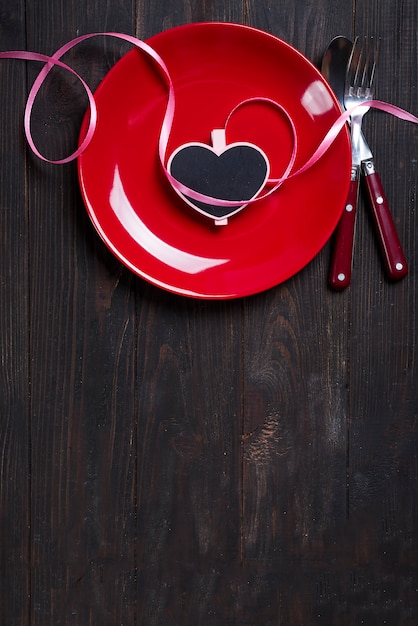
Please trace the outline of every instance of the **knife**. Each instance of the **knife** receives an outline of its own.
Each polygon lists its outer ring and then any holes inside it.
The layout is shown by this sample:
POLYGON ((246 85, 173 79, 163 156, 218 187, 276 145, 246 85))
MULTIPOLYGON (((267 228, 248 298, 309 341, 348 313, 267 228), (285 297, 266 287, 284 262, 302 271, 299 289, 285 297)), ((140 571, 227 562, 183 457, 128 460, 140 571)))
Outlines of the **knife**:
MULTIPOLYGON (((403 278, 408 272, 408 268, 380 178, 375 167, 373 155, 362 132, 361 134, 360 147, 361 166, 353 165, 350 185, 346 205, 337 228, 329 278, 330 285, 338 289, 343 289, 350 284, 354 241, 356 214, 360 173, 364 174, 364 181, 368 195, 382 253, 387 273, 390 278, 396 280, 403 278)), ((344 93, 347 68, 354 44, 346 37, 338 36, 331 41, 323 57, 321 71, 333 90, 343 111, 345 109, 344 102, 344 93)))

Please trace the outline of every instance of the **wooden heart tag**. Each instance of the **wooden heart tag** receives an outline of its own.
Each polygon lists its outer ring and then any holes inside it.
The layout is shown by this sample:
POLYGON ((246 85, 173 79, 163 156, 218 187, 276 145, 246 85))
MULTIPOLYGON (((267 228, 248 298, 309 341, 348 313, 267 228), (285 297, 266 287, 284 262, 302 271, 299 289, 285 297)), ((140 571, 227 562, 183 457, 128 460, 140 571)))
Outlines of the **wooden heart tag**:
POLYGON ((195 210, 213 220, 216 225, 226 225, 229 218, 244 209, 250 201, 254 199, 265 185, 269 176, 270 168, 268 160, 264 152, 258 147, 250 143, 242 142, 226 144, 225 129, 216 129, 211 132, 212 146, 197 142, 184 144, 175 150, 170 157, 166 168, 174 178, 188 188, 200 194, 213 198, 215 202, 196 200, 176 189, 177 193, 195 210), (222 206, 217 200, 223 201, 242 202, 233 206, 222 206))

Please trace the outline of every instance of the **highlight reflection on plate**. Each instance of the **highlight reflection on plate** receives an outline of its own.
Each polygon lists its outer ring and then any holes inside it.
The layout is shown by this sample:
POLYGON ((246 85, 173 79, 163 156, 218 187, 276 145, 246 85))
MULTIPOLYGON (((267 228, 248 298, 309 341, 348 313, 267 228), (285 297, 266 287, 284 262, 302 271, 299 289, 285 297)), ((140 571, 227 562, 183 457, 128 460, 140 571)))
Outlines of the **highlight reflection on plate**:
MULTIPOLYGON (((89 215, 102 238, 115 255, 135 273, 155 285, 178 294, 208 299, 241 297, 259 292, 279 284, 303 268, 322 248, 335 228, 343 208, 349 182, 351 158, 348 133, 342 132, 327 153, 308 171, 288 181, 273 196, 245 208, 224 226, 216 226, 209 220, 193 211, 171 188, 158 164, 158 140, 167 100, 166 84, 153 63, 144 53, 135 49, 124 56, 107 75, 95 93, 99 119, 93 139, 78 161, 80 185, 89 215)), ((291 46, 265 32, 239 25, 224 23, 187 24, 158 34, 147 41, 164 59, 173 81, 176 98, 176 112, 168 149, 168 155, 182 144, 194 141, 209 144, 211 130, 224 127, 228 114, 242 100, 259 97, 270 98, 285 107, 295 123, 298 140, 298 151, 295 168, 301 166, 313 152, 340 112, 338 104, 318 70, 291 46)), ((279 177, 288 163, 292 149, 292 138, 288 122, 265 104, 255 103, 239 109, 228 124, 228 142, 249 142, 259 146, 269 157, 272 177, 279 177)))

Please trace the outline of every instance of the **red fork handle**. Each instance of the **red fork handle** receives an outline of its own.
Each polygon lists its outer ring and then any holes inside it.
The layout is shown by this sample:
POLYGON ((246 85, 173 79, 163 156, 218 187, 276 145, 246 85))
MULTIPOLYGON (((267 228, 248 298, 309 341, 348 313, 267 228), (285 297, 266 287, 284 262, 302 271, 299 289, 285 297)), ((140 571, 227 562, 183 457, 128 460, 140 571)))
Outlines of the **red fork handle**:
POLYGON ((390 278, 394 280, 402 279, 408 272, 408 267, 390 210, 389 206, 379 175, 374 169, 373 162, 365 161, 362 165, 366 187, 370 202, 373 217, 377 230, 378 237, 387 273, 390 278))
POLYGON ((329 275, 329 285, 335 289, 342 290, 349 286, 351 279, 353 256, 354 240, 356 216, 359 182, 357 169, 353 168, 352 180, 351 180, 346 204, 336 230, 334 246, 329 275))

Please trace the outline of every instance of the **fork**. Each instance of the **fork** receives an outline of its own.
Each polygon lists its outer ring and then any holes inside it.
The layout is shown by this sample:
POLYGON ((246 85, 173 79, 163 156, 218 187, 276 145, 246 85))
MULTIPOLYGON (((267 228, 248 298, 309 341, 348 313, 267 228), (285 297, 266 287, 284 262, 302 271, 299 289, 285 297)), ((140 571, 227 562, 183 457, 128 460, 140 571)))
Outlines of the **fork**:
MULTIPOLYGON (((363 117, 370 107, 366 105, 358 109, 350 115, 352 158, 351 179, 345 207, 336 234, 336 239, 330 271, 329 282, 335 289, 344 289, 350 284, 352 270, 356 220, 358 197, 362 158, 361 153, 361 148, 363 144, 361 130, 363 117)), ((359 49, 358 44, 358 36, 353 44, 346 71, 344 94, 344 108, 349 110, 359 104, 371 99, 373 94, 372 90, 377 58, 374 54, 372 70, 369 76, 370 54, 370 47, 365 51, 366 38, 359 49)))
POLYGON ((344 97, 344 106, 348 111, 360 103, 364 106, 351 113, 352 170, 350 187, 345 210, 343 216, 344 223, 337 233, 336 250, 332 264, 330 278, 331 285, 339 289, 347 287, 351 279, 351 274, 359 183, 361 173, 363 174, 367 192, 369 197, 372 213, 387 272, 390 278, 397 280, 404 277, 409 271, 390 211, 380 178, 375 168, 373 156, 361 131, 363 118, 370 108, 366 103, 373 98, 376 69, 379 53, 380 39, 375 43, 373 38, 364 37, 360 43, 357 36, 353 45, 347 68, 344 97), (340 271, 343 263, 343 272, 340 271))
MULTIPOLYGON (((358 109, 350 115, 352 158, 351 179, 344 211, 338 226, 329 279, 331 286, 337 289, 344 289, 350 284, 352 271, 359 186, 361 170, 361 148, 363 144, 361 130, 363 117, 370 107, 366 105, 358 109)), ((367 41, 365 37, 362 45, 358 48, 358 36, 353 44, 346 71, 344 94, 344 108, 349 110, 359 104, 371 99, 373 94, 372 89, 376 66, 377 56, 373 58, 372 70, 369 74, 370 64, 370 45, 366 47, 367 41)))
POLYGON ((351 120, 352 166, 358 169, 358 179, 362 158, 361 128, 364 115, 369 111, 370 107, 363 104, 373 98, 374 81, 379 50, 379 47, 374 47, 373 39, 369 39, 364 36, 362 45, 358 49, 358 38, 355 40, 347 69, 344 99, 344 103, 347 110, 361 103, 364 105, 350 115, 351 120))

